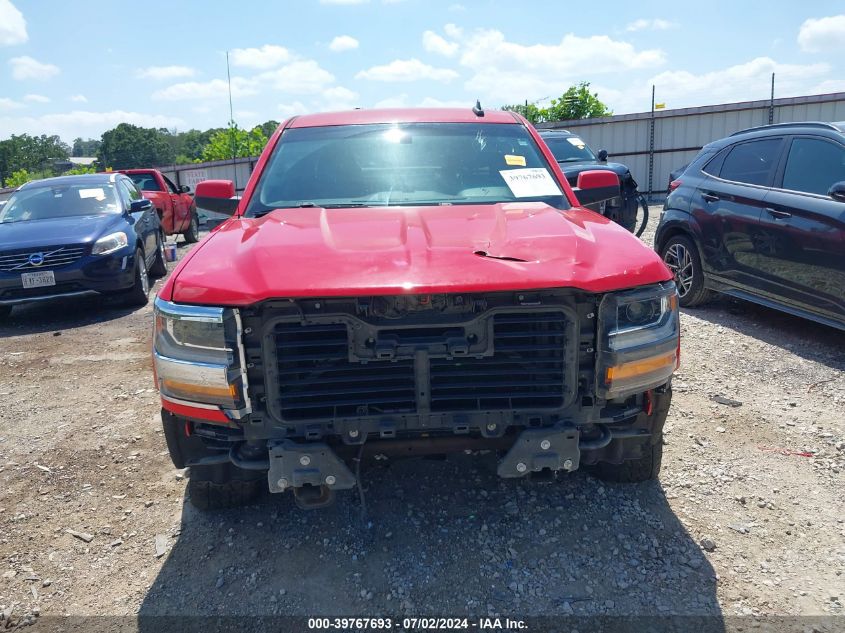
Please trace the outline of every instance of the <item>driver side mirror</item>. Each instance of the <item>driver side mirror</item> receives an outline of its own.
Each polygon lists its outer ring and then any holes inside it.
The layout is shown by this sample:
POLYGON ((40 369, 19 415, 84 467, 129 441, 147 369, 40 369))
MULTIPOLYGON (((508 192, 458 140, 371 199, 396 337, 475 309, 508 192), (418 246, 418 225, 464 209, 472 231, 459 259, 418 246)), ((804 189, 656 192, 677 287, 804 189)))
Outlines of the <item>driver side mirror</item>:
POLYGON ((606 162, 608 157, 608 151, 605 149, 600 149, 598 153, 598 160, 601 162, 606 162))
POLYGON ((835 200, 841 202, 845 202, 845 181, 841 181, 832 185, 827 194, 829 196, 835 200))
POLYGON ((235 187, 233 181, 227 180, 207 180, 197 184, 195 196, 195 201, 197 208, 221 214, 232 215, 236 212, 240 200, 235 197, 235 187))
POLYGON ((153 204, 151 200, 144 198, 139 200, 134 200, 130 202, 130 207, 129 212, 134 213, 141 212, 149 210, 153 208, 153 204))
POLYGON ((614 172, 607 170, 589 170, 579 173, 577 181, 577 187, 573 190, 582 206, 592 204, 620 196, 620 182, 618 177, 614 172))
POLYGON ((183 184, 180 188, 180 192, 186 194, 191 192, 191 190, 190 186, 184 185, 183 184))

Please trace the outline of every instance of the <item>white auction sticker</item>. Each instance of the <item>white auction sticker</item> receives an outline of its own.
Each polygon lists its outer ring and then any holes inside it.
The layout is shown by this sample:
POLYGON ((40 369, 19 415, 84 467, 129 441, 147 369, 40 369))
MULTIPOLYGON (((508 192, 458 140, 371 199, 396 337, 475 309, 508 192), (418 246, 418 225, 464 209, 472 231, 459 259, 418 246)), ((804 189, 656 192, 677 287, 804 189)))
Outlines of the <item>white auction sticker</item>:
POLYGON ((561 195, 561 190, 546 168, 526 168, 522 169, 500 170, 501 175, 515 197, 519 198, 554 195, 561 195))

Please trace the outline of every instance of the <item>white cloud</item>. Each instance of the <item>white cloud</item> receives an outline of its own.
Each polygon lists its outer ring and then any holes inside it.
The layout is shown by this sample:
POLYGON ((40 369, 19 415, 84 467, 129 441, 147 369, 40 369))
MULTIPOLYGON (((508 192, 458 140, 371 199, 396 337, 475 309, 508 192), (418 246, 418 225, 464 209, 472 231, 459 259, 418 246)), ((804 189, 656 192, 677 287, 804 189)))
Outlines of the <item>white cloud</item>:
MULTIPOLYGON (((228 85, 226 80, 220 79, 214 79, 206 82, 188 82, 178 83, 156 91, 152 95, 152 99, 169 101, 210 99, 228 97, 228 85)), ((231 81, 232 97, 240 97, 253 95, 258 92, 252 80, 241 77, 233 77, 231 81)))
POLYGON ((0 138, 15 134, 25 133, 32 134, 56 134, 66 140, 77 137, 90 138, 97 138, 105 131, 125 122, 144 127, 161 128, 180 128, 185 126, 185 122, 177 117, 141 113, 129 111, 114 110, 106 112, 77 111, 49 114, 36 117, 22 117, 0 116, 0 138))
POLYGON ((467 8, 462 4, 456 3, 449 6, 448 9, 449 12, 457 13, 461 13, 466 12, 467 8))
POLYGON ((677 24, 673 22, 659 18, 651 19, 646 19, 642 18, 630 23, 626 26, 626 31, 631 32, 646 30, 666 30, 676 28, 677 24))
POLYGON ((182 78, 193 77, 196 73, 195 69, 186 66, 174 65, 168 66, 151 66, 137 70, 136 75, 140 78, 159 80, 166 80, 182 78))
POLYGON ((288 49, 280 46, 267 44, 259 48, 255 48, 235 49, 231 51, 230 58, 232 65, 263 70, 272 68, 289 61, 294 58, 288 49))
POLYGON ((12 75, 14 79, 19 80, 35 79, 36 80, 45 80, 57 75, 60 71, 59 67, 52 64, 40 62, 29 56, 13 57, 8 62, 12 69, 12 75))
POLYGON ((419 107, 432 108, 462 108, 469 109, 476 104, 474 101, 466 100, 442 100, 431 97, 426 97, 418 104, 419 107))
POLYGON ((333 39, 329 45, 329 49, 334 52, 340 52, 357 49, 359 46, 359 41, 353 37, 346 35, 341 35, 333 38, 333 39))
POLYGON ((40 103, 48 103, 52 100, 44 95, 36 94, 28 94, 24 96, 24 100, 29 102, 40 103))
POLYGON ((306 114, 310 110, 300 101, 296 101, 289 104, 279 104, 278 109, 279 112, 282 117, 287 118, 296 115, 306 114))
POLYGON ((404 108, 408 107, 408 96, 405 92, 401 94, 383 99, 375 103, 374 108, 404 108))
POLYGON ((802 50, 809 52, 821 52, 827 50, 845 49, 845 14, 816 19, 812 18, 806 20, 801 26, 797 40, 802 50))
POLYGON ((80 103, 87 103, 88 101, 87 97, 84 97, 86 96, 81 94, 77 94, 69 97, 70 101, 80 103))
POLYGON ((334 86, 323 91, 322 96, 323 101, 322 107, 327 110, 349 110, 359 105, 359 94, 347 88, 340 86, 334 86))
POLYGON ((335 78, 332 74, 324 69, 315 60, 303 60, 294 62, 276 70, 266 72, 257 76, 258 82, 267 83, 271 87, 290 94, 307 94, 318 93, 322 91, 334 82, 335 78))
POLYGON ((0 0, 0 46, 11 46, 24 43, 28 40, 28 36, 26 28, 26 22, 21 12, 12 4, 10 0, 0 0))
POLYGON ((432 67, 414 58, 406 60, 395 60, 385 65, 375 66, 356 74, 356 78, 387 82, 408 82, 427 79, 437 81, 448 82, 459 77, 458 73, 452 69, 432 67))
POLYGON ((453 56, 459 50, 459 44, 455 42, 450 42, 432 31, 428 30, 423 33, 422 40, 423 46, 426 51, 449 57, 453 56))
POLYGON ((9 98, 4 97, 0 97, 0 111, 7 110, 19 109, 24 107, 22 104, 9 98))

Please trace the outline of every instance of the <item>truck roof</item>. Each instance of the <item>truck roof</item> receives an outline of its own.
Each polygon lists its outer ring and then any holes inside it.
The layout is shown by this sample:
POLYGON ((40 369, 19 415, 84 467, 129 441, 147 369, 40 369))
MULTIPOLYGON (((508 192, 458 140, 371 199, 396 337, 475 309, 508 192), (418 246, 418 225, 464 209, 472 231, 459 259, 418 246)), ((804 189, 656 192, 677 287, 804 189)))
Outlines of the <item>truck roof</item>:
POLYGON ((510 124, 519 123, 519 119, 510 111, 492 110, 484 111, 482 116, 477 116, 469 105, 465 108, 404 108, 382 109, 364 109, 348 111, 318 113, 298 116, 289 124, 291 128, 394 123, 479 123, 510 124))

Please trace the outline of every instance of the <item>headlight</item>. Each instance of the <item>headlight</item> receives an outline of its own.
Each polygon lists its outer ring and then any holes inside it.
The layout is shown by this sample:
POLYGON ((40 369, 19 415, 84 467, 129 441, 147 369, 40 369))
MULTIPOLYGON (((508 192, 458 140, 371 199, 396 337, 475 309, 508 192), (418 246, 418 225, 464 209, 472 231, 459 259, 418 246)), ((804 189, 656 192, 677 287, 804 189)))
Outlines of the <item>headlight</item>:
POLYGON ((158 387, 163 396, 192 403, 218 405, 226 409, 243 410, 249 406, 242 348, 240 344, 240 317, 236 309, 179 305, 156 298, 155 305, 154 358, 158 387))
POLYGON ((108 254, 120 250, 128 245, 128 236, 123 232, 115 232, 98 239, 94 244, 92 250, 92 255, 99 255, 108 254))
POLYGON ((622 397, 664 384, 678 365, 679 333, 678 300, 674 282, 667 283, 627 292, 607 294, 603 299, 600 308, 600 330, 599 334, 601 347, 598 360, 598 391, 607 398, 622 397))

